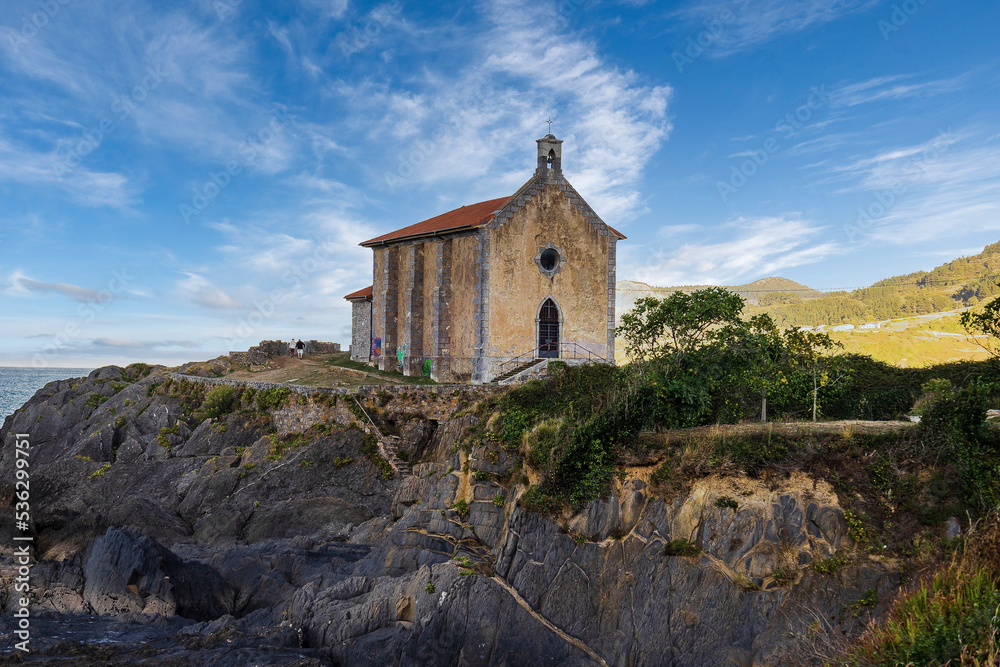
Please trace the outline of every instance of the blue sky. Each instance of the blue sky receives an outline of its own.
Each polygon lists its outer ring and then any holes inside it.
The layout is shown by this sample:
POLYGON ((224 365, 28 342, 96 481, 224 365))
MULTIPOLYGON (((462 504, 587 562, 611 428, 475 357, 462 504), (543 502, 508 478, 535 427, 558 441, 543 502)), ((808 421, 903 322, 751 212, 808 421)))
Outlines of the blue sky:
POLYGON ((732 284, 778 274, 818 288, 854 287, 977 252, 1000 237, 1000 52, 995 36, 1000 6, 994 1, 718 0, 675 2, 560 0, 372 4, 343 0, 209 0, 165 3, 62 0, 5 1, 0 14, 0 365, 91 366, 142 360, 169 363, 208 358, 267 339, 296 337, 349 342, 349 308, 342 295, 371 283, 370 253, 357 242, 468 203, 511 194, 534 170, 534 140, 545 134, 547 117, 564 143, 563 171, 598 213, 630 238, 619 245, 619 277, 659 284, 732 284))

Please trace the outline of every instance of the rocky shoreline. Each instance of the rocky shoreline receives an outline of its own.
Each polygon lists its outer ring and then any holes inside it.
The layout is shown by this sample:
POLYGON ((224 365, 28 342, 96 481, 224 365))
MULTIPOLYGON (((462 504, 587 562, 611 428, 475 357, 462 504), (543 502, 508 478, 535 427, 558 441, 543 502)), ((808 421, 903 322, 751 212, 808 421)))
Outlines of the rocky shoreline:
MULTIPOLYGON (((801 645, 817 617, 847 635, 860 631, 864 620, 843 611, 872 589, 887 601, 900 582, 894 566, 867 558, 853 560, 832 574, 821 574, 808 565, 852 549, 844 514, 830 485, 800 472, 778 480, 705 477, 671 499, 651 491, 648 470, 635 469, 618 482, 616 492, 556 521, 520 507, 519 456, 488 441, 467 442, 479 418, 468 407, 484 393, 447 388, 399 387, 362 392, 357 398, 383 429, 392 429, 412 474, 396 474, 374 449, 351 397, 321 392, 287 395, 275 389, 240 387, 239 406, 223 416, 199 419, 207 387, 153 367, 101 368, 88 377, 48 384, 2 426, 3 506, 13 512, 13 433, 30 433, 34 545, 32 576, 33 660, 74 660, 63 664, 236 665, 702 665, 801 664, 801 645), (699 546, 696 552, 676 554, 669 551, 679 538, 699 546), (719 498, 738 496, 738 509, 718 505, 719 498), (794 585, 773 576, 786 567, 794 585)), ((10 524, 0 529, 4 646, 0 664, 21 663, 12 649, 15 565, 10 524)))

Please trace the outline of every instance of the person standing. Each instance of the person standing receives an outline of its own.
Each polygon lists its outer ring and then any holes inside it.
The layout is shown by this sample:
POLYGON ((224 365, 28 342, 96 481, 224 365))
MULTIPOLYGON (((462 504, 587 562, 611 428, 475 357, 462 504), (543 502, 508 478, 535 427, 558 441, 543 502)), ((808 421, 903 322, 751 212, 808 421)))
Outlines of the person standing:
POLYGON ((295 350, 298 358, 302 359, 304 355, 305 344, 299 339, 295 346, 295 350))
POLYGON ((294 339, 290 339, 289 346, 289 355, 290 357, 294 357, 296 353, 296 348, 295 341, 294 339))

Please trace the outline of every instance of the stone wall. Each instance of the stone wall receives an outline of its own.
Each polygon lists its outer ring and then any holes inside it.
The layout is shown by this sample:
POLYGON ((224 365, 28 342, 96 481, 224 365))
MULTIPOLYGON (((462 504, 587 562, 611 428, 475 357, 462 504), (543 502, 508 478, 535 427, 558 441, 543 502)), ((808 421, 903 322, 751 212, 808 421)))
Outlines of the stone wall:
MULTIPOLYGON (((229 356, 231 362, 252 366, 261 366, 266 365, 270 358, 289 355, 289 344, 285 341, 263 341, 259 344, 252 347, 247 351, 230 351, 229 356)), ((337 353, 341 351, 341 345, 338 343, 311 341, 302 341, 306 344, 305 355, 337 353)))
POLYGON ((505 388, 492 385, 366 385, 356 388, 331 388, 236 380, 225 378, 208 378, 171 373, 173 379, 216 385, 246 386, 260 391, 278 388, 289 389, 300 398, 271 413, 279 433, 303 431, 314 425, 330 421, 346 426, 359 421, 350 407, 353 400, 359 400, 366 411, 379 409, 390 419, 394 420, 405 415, 417 416, 434 421, 445 421, 460 410, 505 388), (324 397, 337 396, 336 402, 324 397))
MULTIPOLYGON (((489 263, 490 294, 487 303, 488 341, 483 379, 487 381, 495 376, 496 364, 537 348, 537 317, 542 304, 549 297, 557 304, 560 318, 560 344, 575 343, 599 357, 613 356, 613 337, 609 337, 609 328, 614 324, 613 302, 608 299, 614 290, 614 236, 566 181, 560 177, 540 178, 523 190, 509 207, 489 226, 492 230, 491 252, 484 260, 489 263), (558 251, 560 260, 553 271, 544 271, 537 262, 537 258, 546 247, 558 251)), ((563 349, 560 356, 568 355, 572 350, 563 349)))
POLYGON ((373 314, 372 301, 364 299, 352 300, 352 331, 351 360, 369 363, 372 353, 372 318, 373 314))

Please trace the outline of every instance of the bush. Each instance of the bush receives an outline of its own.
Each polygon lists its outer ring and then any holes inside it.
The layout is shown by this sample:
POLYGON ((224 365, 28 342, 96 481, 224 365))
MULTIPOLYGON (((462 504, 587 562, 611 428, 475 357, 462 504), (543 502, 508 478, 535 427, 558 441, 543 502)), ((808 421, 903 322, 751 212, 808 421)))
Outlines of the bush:
POLYGON ((557 512, 561 507, 561 503, 556 499, 550 496, 544 492, 541 486, 536 485, 531 487, 521 496, 520 503, 526 510, 537 514, 548 515, 557 512))
POLYGON ((729 508, 735 510, 737 510, 739 506, 738 502, 732 498, 727 496, 723 496, 715 499, 714 505, 719 508, 729 508))
POLYGON ((665 545, 664 551, 664 555, 670 557, 694 557, 701 553, 701 548, 694 543, 685 538, 680 538, 671 541, 665 545))
POLYGON ((291 394, 291 390, 284 387, 278 387, 260 391, 256 396, 256 402, 259 409, 263 411, 279 408, 286 404, 291 394))
POLYGON ((239 405, 239 397, 236 388, 230 385, 219 385, 211 390, 207 395, 198 413, 199 420, 219 418, 234 411, 239 405))
POLYGON ((463 518, 467 517, 470 511, 470 508, 467 502, 463 499, 458 501, 453 504, 451 509, 455 510, 463 518))

